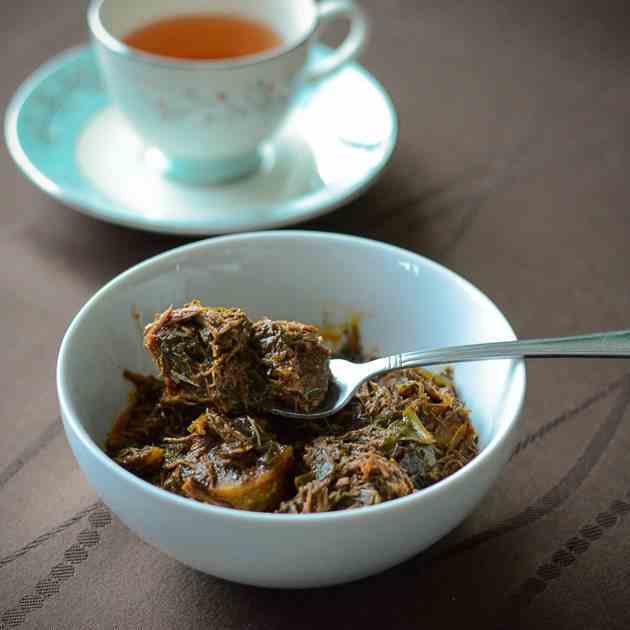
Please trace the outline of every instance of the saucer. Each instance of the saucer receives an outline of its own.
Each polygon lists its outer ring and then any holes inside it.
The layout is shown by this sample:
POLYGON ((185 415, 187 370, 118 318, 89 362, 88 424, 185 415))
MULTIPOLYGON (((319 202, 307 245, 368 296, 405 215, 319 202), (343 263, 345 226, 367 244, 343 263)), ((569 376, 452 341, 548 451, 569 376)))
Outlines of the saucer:
MULTIPOLYGON (((262 150, 261 168, 251 176, 217 186, 199 187, 182 185, 160 175, 153 156, 113 106, 103 88, 92 49, 85 47, 67 51, 38 69, 19 89, 6 111, 5 130, 9 151, 27 177, 49 194, 84 214, 109 222, 150 231, 184 235, 208 235, 279 227, 293 224, 326 214, 357 196, 376 180, 391 156, 397 137, 397 117, 390 99, 378 82, 359 64, 350 64, 329 78, 305 87, 285 127, 262 150)), ((318 45, 312 53, 323 56, 327 48, 318 45)))

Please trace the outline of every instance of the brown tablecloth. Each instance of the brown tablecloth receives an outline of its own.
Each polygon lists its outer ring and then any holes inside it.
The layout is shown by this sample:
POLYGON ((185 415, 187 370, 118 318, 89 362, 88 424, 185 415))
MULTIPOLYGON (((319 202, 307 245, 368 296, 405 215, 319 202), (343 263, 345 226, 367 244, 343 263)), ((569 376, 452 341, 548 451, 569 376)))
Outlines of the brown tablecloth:
MULTIPOLYGON (((477 618, 505 628, 630 628, 630 364, 619 361, 549 361, 530 364, 528 396, 520 431, 521 441, 500 482, 469 519, 437 546, 385 574, 342 587, 288 593, 240 586, 197 573, 160 554, 133 535, 98 500, 80 472, 63 435, 55 395, 54 368, 59 341, 70 319, 99 286, 136 262, 180 243, 177 239, 130 231, 88 219, 53 201, 19 175, 5 150, 0 153, 0 275, 2 368, 0 406, 0 627, 58 628, 346 628, 372 623, 389 628, 440 628, 470 623, 477 618)), ((362 61, 389 90, 400 115, 400 142, 387 173, 363 198, 306 227, 364 235, 415 250, 454 269, 486 291, 504 310, 521 336, 557 335, 629 327, 628 253, 630 230, 630 42, 625 2, 484 0, 469 3, 452 0, 364 0, 374 23, 373 39, 362 61)), ((46 2, 3 2, 0 26, 4 54, 0 58, 0 99, 5 105, 20 82, 51 55, 86 39, 83 1, 46 2)))

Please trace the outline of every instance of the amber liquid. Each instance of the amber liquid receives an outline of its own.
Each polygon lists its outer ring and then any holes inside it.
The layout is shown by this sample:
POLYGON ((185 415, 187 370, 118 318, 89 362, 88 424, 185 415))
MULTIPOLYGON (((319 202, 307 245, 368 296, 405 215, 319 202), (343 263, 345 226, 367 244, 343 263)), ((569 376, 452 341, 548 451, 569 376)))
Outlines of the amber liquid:
POLYGON ((202 60, 211 60, 232 59, 261 53, 280 46, 282 41, 275 31, 265 24, 234 15, 204 14, 196 14, 171 17, 155 21, 132 32, 124 38, 124 42, 129 46, 152 54, 179 59, 202 60))

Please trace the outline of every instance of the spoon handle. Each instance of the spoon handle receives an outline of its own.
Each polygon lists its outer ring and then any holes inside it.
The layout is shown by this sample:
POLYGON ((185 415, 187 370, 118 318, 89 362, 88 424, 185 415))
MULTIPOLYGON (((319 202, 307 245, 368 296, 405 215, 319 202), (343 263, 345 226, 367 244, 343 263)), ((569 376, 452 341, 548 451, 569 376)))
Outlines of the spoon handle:
POLYGON ((552 357, 630 357, 630 330, 625 330, 570 337, 488 343, 406 353, 387 357, 388 369, 416 367, 447 363, 454 363, 490 359, 552 357))

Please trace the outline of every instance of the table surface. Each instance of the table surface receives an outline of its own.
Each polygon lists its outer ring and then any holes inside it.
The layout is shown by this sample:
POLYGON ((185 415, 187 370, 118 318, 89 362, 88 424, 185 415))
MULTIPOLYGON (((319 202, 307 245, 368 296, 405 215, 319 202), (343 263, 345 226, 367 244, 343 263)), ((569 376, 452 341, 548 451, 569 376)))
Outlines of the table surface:
MULTIPOLYGON (((74 314, 96 289, 129 266, 184 241, 127 230, 91 220, 55 202, 22 178, 5 150, 0 152, 0 295, 3 310, 0 343, 3 348, 0 459, 0 628, 290 628, 351 627, 370 622, 396 628, 449 627, 479 618, 493 627, 630 628, 630 466, 630 367, 621 361, 560 360, 530 363, 527 399, 517 448, 499 483, 462 525, 430 550, 384 574, 345 586, 288 593, 236 585, 190 570, 149 547, 126 529, 99 501, 79 471, 62 432, 55 391, 54 365, 61 336, 74 314)), ((389 91, 400 115, 400 140, 389 168, 377 184, 356 202, 304 227, 368 236, 411 249, 447 265, 475 283, 503 309, 521 337, 549 336, 628 327, 630 304, 627 255, 630 226, 630 116, 630 48, 624 2, 492 0, 464 3, 453 0, 364 0, 375 29, 363 61, 389 91)), ((45 3, 27 0, 3 3, 0 33, 5 44, 0 63, 0 101, 5 106, 21 80, 55 53, 86 40, 83 1, 67 0, 45 3)))

